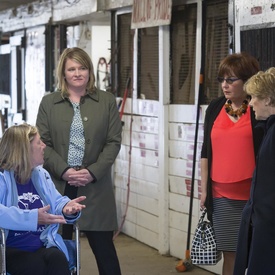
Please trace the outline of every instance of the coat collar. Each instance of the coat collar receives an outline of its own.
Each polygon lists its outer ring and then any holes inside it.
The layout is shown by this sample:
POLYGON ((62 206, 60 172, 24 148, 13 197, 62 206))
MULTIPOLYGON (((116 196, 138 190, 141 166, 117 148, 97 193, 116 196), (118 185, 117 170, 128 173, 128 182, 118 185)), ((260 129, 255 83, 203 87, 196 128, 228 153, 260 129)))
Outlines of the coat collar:
POLYGON ((266 130, 270 128, 275 122, 275 115, 272 115, 269 117, 268 118, 266 121, 266 128, 265 126, 266 130))
POLYGON ((267 120, 262 120, 258 121, 257 126, 256 124, 256 128, 262 128, 265 134, 267 132, 270 127, 274 124, 275 124, 275 115, 272 115, 268 117, 267 120))
MULTIPOLYGON (((53 103, 56 104, 63 102, 68 99, 64 98, 63 98, 60 91, 55 91, 57 92, 53 92, 53 103)), ((98 102, 99 100, 99 96, 98 89, 96 89, 92 92, 90 92, 83 97, 83 98, 88 97, 98 102)))

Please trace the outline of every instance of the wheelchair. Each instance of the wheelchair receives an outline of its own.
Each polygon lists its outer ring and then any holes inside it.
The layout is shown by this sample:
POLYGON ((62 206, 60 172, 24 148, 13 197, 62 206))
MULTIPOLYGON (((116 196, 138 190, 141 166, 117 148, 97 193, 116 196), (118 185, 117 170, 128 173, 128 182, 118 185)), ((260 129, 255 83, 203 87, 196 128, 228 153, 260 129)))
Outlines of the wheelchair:
MULTIPOLYGON (((75 235, 75 239, 73 240, 64 240, 64 242, 67 247, 69 254, 70 258, 73 259, 74 263, 75 263, 73 267, 70 269, 71 275, 80 275, 80 231, 77 223, 75 223, 74 226, 75 235)), ((6 270, 6 259, 5 252, 6 248, 5 237, 4 229, 0 228, 0 275, 11 275, 13 274, 9 274, 6 270)))

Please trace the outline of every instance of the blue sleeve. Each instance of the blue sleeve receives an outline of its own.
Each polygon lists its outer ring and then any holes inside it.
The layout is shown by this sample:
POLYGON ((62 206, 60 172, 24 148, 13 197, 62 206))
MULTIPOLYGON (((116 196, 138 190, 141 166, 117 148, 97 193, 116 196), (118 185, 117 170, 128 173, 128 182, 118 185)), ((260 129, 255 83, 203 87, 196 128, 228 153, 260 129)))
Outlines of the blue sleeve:
POLYGON ((36 231, 38 222, 38 213, 37 209, 29 210, 21 209, 16 206, 11 205, 11 196, 9 196, 11 190, 8 190, 8 183, 3 173, 0 173, 0 227, 7 229, 15 230, 32 231, 36 231))

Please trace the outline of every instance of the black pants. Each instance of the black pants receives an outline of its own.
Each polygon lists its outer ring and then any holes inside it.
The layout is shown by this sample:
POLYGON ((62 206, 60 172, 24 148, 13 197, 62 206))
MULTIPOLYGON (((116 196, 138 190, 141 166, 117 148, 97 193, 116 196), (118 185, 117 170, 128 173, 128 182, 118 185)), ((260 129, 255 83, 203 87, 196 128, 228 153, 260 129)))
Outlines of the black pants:
POLYGON ((6 248, 6 256, 7 272, 13 275, 70 275, 69 267, 68 262, 64 253, 57 248, 53 247, 51 248, 47 248, 43 247, 35 252, 28 252, 13 248, 6 248))
POLYGON ((115 247, 113 241, 113 231, 84 231, 87 238, 90 246, 95 256, 99 272, 99 275, 121 275, 120 266, 115 247))
MULTIPOLYGON (((99 272, 99 275, 121 275, 121 272, 119 262, 116 251, 113 241, 113 231, 84 231, 88 240, 90 246, 95 256, 99 272)), ((70 185, 66 184, 64 195, 68 196, 71 200, 77 197, 77 192, 78 188, 70 185)), ((72 239, 73 231, 73 225, 62 225, 62 235, 63 239, 72 239)))
MULTIPOLYGON (((71 240, 73 235, 73 225, 67 224, 63 225, 62 226, 62 235, 63 239, 71 240)), ((72 186, 67 183, 66 182, 65 192, 64 190, 64 195, 69 197, 71 199, 75 199, 77 196, 78 187, 72 186)))

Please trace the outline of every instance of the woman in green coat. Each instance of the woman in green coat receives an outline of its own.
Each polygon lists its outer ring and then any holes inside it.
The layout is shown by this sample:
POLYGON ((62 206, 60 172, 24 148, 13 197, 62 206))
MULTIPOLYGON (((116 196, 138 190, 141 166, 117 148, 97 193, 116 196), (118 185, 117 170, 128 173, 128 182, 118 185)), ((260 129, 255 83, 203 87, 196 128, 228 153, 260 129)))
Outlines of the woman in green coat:
MULTIPOLYGON (((87 197, 86 206, 79 221, 80 229, 85 232, 96 259, 100 275, 121 275, 120 267, 113 241, 113 234, 117 227, 117 220, 115 200, 111 174, 111 168, 119 152, 121 144, 121 135, 122 127, 114 95, 97 89, 95 85, 95 79, 92 61, 87 53, 79 48, 67 48, 61 55, 57 69, 57 76, 58 80, 57 91, 44 96, 40 104, 36 123, 42 139, 46 146, 44 157, 45 161, 44 166, 50 173, 59 191, 71 198, 83 195, 87 197)), ((72 238, 72 228, 63 226, 63 238, 72 238)))

